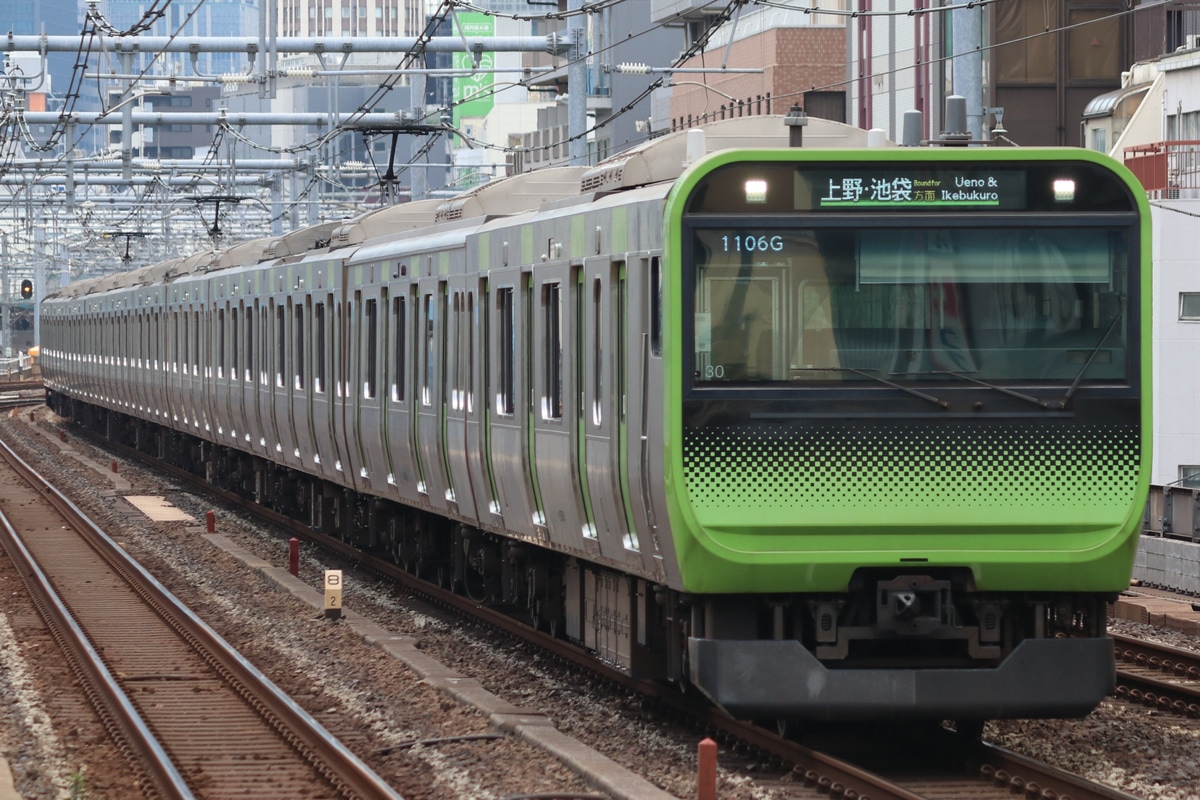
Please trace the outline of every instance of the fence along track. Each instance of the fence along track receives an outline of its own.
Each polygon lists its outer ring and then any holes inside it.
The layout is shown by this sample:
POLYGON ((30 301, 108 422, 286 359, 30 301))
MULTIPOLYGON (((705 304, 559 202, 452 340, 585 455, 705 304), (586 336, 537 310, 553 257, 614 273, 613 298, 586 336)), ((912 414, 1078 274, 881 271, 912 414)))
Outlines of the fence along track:
POLYGON ((31 593, 110 732, 146 785, 165 798, 253 796, 257 798, 331 796, 398 799, 399 795, 187 609, 49 483, 0 442, 0 538, 25 577, 31 593))

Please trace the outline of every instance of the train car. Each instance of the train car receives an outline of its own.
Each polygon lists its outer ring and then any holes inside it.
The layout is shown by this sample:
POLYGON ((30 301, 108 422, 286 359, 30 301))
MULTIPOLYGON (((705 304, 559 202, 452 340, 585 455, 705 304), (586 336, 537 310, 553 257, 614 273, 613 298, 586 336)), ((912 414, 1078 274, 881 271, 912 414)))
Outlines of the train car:
POLYGON ((70 286, 42 302, 43 365, 49 405, 72 420, 206 474, 212 480, 487 603, 507 606, 633 675, 692 686, 734 716, 767 720, 951 719, 977 726, 985 718, 1084 716, 1107 694, 1115 676, 1104 603, 1128 585, 1148 484, 1150 427, 1150 234, 1146 196, 1125 168, 1090 150, 962 147, 863 148, 863 132, 813 120, 803 147, 791 149, 780 117, 738 119, 654 141, 590 169, 564 168, 499 180, 447 201, 425 201, 121 276, 70 286))

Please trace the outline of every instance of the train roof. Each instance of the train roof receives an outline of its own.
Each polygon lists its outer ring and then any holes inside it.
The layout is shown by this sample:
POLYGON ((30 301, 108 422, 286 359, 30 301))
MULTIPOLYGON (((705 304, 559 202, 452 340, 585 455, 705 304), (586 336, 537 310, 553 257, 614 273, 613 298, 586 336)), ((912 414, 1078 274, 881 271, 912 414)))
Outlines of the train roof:
POLYGON ((302 255, 311 250, 321 249, 329 246, 333 232, 345 223, 340 220, 331 222, 322 223, 299 229, 285 235, 271 239, 262 250, 259 261, 264 261, 298 255, 302 255))
POLYGON ((437 210, 445 201, 441 199, 432 199, 406 203, 372 210, 342 224, 332 232, 332 247, 344 247, 402 232, 427 227, 434 224, 437 210))
MULTIPOLYGON (((161 277, 164 281, 169 282, 177 278, 203 271, 207 271, 209 263, 213 260, 216 251, 210 250, 205 250, 182 259, 167 266, 160 276, 156 274, 155 278, 161 277)), ((150 276, 142 276, 144 280, 150 276)))
POLYGON ((262 259, 262 254, 274 239, 270 236, 257 239, 249 240, 216 252, 208 265, 208 269, 213 270, 248 264, 256 263, 262 259))
POLYGON ((489 182, 447 200, 437 209, 434 221, 438 223, 481 217, 506 216, 523 211, 536 209, 546 202, 579 196, 582 176, 587 171, 587 167, 553 167, 507 177, 489 182))

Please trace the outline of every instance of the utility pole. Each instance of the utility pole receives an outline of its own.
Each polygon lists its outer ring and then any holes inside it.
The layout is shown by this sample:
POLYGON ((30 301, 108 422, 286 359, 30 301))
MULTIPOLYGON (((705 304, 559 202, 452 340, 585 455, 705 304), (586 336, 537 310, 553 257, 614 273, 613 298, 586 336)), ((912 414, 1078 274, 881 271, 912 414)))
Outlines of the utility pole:
MULTIPOLYGON (((575 13, 568 19, 568 36, 569 44, 567 73, 568 83, 568 109, 569 163, 573 166, 585 166, 589 163, 585 133, 587 126, 587 63, 586 20, 583 14, 575 13)), ((568 0, 568 12, 582 11, 585 0, 568 0)))

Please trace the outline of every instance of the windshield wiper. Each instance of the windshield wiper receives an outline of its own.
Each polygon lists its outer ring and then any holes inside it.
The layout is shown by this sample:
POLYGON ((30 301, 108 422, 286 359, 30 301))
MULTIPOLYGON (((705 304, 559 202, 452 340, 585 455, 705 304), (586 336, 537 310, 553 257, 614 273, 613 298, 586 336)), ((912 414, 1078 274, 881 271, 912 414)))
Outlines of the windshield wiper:
POLYGON ((934 396, 909 387, 898 384, 862 369, 847 367, 792 367, 790 371, 827 371, 850 372, 857 374, 932 403, 944 409, 950 408, 948 403, 934 396))
POLYGON ((1049 402, 1033 396, 977 379, 965 374, 948 370, 934 370, 930 374, 940 374, 949 375, 996 391, 1001 393, 1039 406, 1046 409, 1051 407, 1049 402))
POLYGON ((1124 304, 1122 296, 1122 305, 1099 340, 1090 353, 1068 389, 1057 405, 1064 410, 1079 386, 1084 376, 1099 353, 1108 337, 1114 329, 1124 313, 1124 304))

